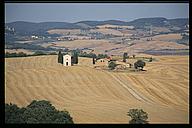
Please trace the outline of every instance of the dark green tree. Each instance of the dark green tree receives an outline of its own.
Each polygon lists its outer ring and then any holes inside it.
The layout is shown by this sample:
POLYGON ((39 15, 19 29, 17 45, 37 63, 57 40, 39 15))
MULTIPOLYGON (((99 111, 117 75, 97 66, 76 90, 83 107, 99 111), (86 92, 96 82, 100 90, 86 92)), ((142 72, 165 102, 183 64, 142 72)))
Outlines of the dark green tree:
POLYGON ((60 123, 69 124, 73 123, 72 117, 70 115, 67 111, 62 111, 56 110, 56 108, 48 101, 43 100, 39 101, 34 100, 25 108, 20 108, 15 105, 10 104, 5 104, 5 123, 60 123))
POLYGON ((131 120, 128 122, 131 124, 148 124, 147 118, 148 120, 148 114, 141 109, 130 109, 127 115, 131 117, 131 120))
POLYGON ((113 70, 114 68, 115 70, 116 65, 117 66, 115 62, 111 61, 111 63, 110 61, 108 65, 109 69, 113 70))
POLYGON ((133 58, 135 58, 135 56, 137 55, 133 54, 133 58))
POLYGON ((132 64, 129 64, 130 69, 132 66, 132 64))
POLYGON ((140 68, 142 71, 144 66, 145 66, 145 62, 141 61, 143 60, 138 60, 138 61, 134 63, 135 70, 136 69, 140 68))
POLYGON ((13 104, 9 103, 11 104, 5 104, 5 123, 23 123, 23 120, 22 113, 26 110, 22 108, 20 109, 17 105, 13 104))
POLYGON ((149 62, 152 62, 152 58, 153 57, 149 58, 149 62))
POLYGON ((95 58, 93 56, 92 61, 93 59, 93 64, 95 64, 95 58))
POLYGON ((58 63, 59 63, 63 64, 63 56, 61 52, 62 51, 59 51, 58 56, 58 63))
POLYGON ((76 64, 78 64, 78 55, 77 51, 75 55, 76 59, 76 64))
POLYGON ((78 64, 78 51, 74 50, 73 52, 72 50, 72 57, 73 55, 72 63, 74 64, 78 64))
POLYGON ((128 59, 128 53, 124 53, 123 56, 123 62, 126 62, 126 59, 128 59))
POLYGON ((92 56, 93 64, 95 64, 95 60, 97 56, 95 55, 97 54, 93 54, 92 56))

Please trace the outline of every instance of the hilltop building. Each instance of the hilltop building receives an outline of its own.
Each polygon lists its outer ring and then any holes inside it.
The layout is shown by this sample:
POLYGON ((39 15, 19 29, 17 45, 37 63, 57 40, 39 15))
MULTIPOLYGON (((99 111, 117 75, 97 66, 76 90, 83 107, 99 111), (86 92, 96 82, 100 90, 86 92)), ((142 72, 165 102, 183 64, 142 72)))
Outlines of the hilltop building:
POLYGON ((63 62, 64 66, 72 66, 72 56, 68 54, 66 55, 64 55, 63 58, 63 62))

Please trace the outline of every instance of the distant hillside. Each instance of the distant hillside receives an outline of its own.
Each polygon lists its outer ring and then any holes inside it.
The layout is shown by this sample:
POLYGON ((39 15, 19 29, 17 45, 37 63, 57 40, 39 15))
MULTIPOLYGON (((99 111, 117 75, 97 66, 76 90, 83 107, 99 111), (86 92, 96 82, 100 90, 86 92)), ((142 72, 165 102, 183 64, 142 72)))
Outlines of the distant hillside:
POLYGON ((127 26, 132 25, 136 27, 142 27, 147 25, 151 25, 155 27, 164 27, 168 26, 183 27, 188 24, 189 24, 189 19, 187 18, 168 19, 161 17, 156 17, 152 18, 142 18, 138 19, 128 22, 116 20, 99 21, 81 21, 76 23, 82 23, 86 24, 90 26, 95 26, 108 24, 113 25, 127 26))
POLYGON ((166 21, 167 22, 169 21, 165 18, 158 17, 156 18, 143 18, 137 19, 133 21, 129 22, 129 24, 134 25, 136 27, 142 27, 148 25, 156 26, 157 27, 161 27, 166 25, 166 21))
POLYGON ((143 27, 147 25, 151 25, 155 27, 174 27, 172 26, 177 27, 181 27, 181 28, 185 27, 185 25, 189 24, 189 19, 187 18, 170 19, 168 19, 160 17, 155 17, 157 18, 142 18, 134 20, 135 21, 128 22, 129 25, 132 25, 136 27, 143 27))
POLYGON ((76 23, 83 23, 91 26, 95 26, 108 24, 113 25, 118 25, 123 26, 121 25, 125 26, 128 25, 128 22, 126 22, 118 20, 109 20, 105 21, 81 21, 76 23))
POLYGON ((174 26, 178 27, 182 27, 188 24, 189 24, 189 19, 183 18, 179 18, 177 19, 172 19, 168 20, 171 25, 174 26))
POLYGON ((136 27, 137 28, 142 28, 145 26, 151 25, 154 27, 177 27, 184 28, 185 26, 185 25, 189 24, 189 20, 188 18, 172 19, 168 19, 160 17, 157 17, 153 18, 142 18, 134 20, 130 22, 121 21, 117 20, 97 21, 82 21, 74 23, 60 22, 46 22, 36 23, 20 21, 10 23, 6 23, 6 27, 7 26, 11 28, 14 28, 17 34, 23 35, 38 34, 44 34, 48 31, 46 30, 55 29, 79 29, 94 28, 99 25, 106 25, 104 24, 112 25, 129 26, 131 25, 136 27))
POLYGON ((46 31, 52 29, 60 29, 58 28, 67 29, 80 29, 81 27, 77 25, 72 23, 62 22, 46 22, 36 23, 28 22, 20 21, 16 21, 18 22, 7 23, 6 26, 8 26, 12 28, 15 28, 16 33, 19 34, 23 35, 34 34, 32 33, 37 34, 45 34, 46 31))

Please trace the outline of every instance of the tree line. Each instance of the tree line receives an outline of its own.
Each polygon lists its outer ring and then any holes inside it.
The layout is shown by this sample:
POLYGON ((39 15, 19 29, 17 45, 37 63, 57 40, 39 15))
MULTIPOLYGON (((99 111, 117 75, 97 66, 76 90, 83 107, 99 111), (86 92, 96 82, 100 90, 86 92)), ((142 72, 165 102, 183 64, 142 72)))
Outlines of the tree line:
POLYGON ((40 51, 36 51, 35 53, 31 54, 27 54, 23 52, 15 53, 16 52, 12 53, 6 52, 5 54, 5 58, 19 57, 25 57, 34 56, 47 55, 57 55, 57 53, 55 52, 47 53, 40 51))

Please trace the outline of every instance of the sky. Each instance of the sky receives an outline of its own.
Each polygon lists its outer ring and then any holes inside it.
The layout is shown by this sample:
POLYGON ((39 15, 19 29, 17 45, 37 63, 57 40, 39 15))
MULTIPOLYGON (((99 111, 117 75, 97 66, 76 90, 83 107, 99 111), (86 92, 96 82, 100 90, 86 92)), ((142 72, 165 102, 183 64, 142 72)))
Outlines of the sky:
POLYGON ((108 20, 114 20, 131 21, 135 19, 141 18, 156 17, 163 17, 168 19, 181 18, 189 18, 189 3, 5 3, 5 23, 7 23, 17 21, 40 22, 49 22, 53 21, 60 22, 70 22, 72 23, 80 21, 91 20, 101 21, 108 20))

